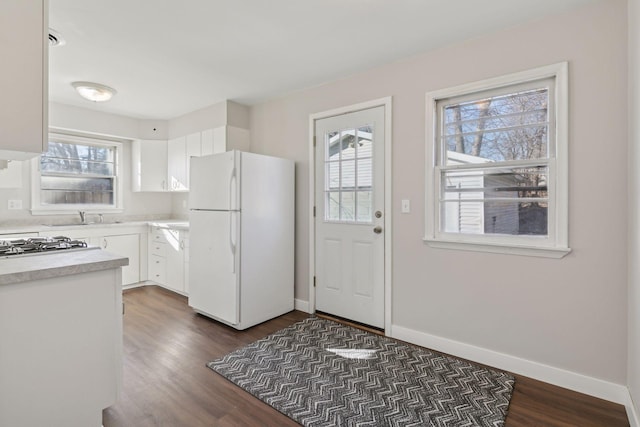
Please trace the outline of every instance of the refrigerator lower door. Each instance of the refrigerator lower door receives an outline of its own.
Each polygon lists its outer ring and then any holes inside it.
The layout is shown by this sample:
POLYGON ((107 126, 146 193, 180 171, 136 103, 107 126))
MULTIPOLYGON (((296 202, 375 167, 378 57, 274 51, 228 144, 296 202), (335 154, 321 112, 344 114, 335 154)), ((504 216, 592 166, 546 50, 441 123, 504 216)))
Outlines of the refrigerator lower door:
POLYGON ((199 312, 232 325, 238 324, 240 320, 239 294, 239 212, 223 211, 203 211, 191 210, 190 215, 190 244, 189 305, 199 312))

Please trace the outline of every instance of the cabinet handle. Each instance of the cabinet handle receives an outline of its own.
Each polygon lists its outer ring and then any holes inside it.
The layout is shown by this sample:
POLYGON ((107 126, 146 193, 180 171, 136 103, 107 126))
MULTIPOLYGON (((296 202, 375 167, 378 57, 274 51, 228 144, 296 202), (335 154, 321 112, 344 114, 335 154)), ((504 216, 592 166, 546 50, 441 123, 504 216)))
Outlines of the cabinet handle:
POLYGON ((106 238, 103 238, 103 248, 106 249, 108 245, 108 242, 106 238))
POLYGON ((181 240, 180 243, 180 249, 184 250, 185 247, 184 240, 181 240))
POLYGON ((162 180, 161 185, 162 190, 165 190, 166 188, 166 181, 164 180, 162 180))

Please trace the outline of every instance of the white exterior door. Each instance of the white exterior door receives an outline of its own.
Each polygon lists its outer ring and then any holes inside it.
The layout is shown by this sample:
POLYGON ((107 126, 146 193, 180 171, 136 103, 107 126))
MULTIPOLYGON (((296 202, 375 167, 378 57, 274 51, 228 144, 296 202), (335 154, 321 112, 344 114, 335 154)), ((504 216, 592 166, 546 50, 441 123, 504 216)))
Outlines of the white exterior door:
POLYGON ((384 329, 384 252, 385 248, 384 215, 384 170, 385 106, 372 108, 315 121, 316 150, 315 155, 315 204, 316 208, 315 225, 315 246, 316 310, 384 329))

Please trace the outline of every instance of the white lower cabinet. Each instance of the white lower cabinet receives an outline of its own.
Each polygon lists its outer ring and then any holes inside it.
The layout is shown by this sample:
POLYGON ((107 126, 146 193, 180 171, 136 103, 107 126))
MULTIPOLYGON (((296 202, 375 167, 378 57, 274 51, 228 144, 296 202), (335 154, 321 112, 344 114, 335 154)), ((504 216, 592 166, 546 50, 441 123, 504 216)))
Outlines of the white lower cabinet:
POLYGON ((149 279, 168 289, 183 294, 188 294, 188 231, 179 229, 175 229, 155 226, 151 226, 149 237, 149 254, 148 275, 149 279))
POLYGON ((88 245, 97 246, 106 251, 125 257, 129 258, 129 265, 122 267, 122 286, 135 284, 146 279, 146 267, 147 263, 146 248, 146 237, 147 227, 129 227, 119 230, 115 228, 101 227, 97 225, 83 227, 78 227, 67 229, 58 228, 48 231, 40 232, 39 236, 65 236, 73 239, 84 240, 88 245), (143 232, 135 232, 139 229, 145 230, 143 232), (144 266, 144 273, 142 270, 140 265, 144 266))
POLYGON ((128 285, 140 282, 140 238, 139 234, 130 234, 126 235, 115 235, 95 237, 89 238, 89 243, 93 245, 99 246, 106 251, 129 258, 129 265, 122 268, 122 281, 123 285, 128 285))

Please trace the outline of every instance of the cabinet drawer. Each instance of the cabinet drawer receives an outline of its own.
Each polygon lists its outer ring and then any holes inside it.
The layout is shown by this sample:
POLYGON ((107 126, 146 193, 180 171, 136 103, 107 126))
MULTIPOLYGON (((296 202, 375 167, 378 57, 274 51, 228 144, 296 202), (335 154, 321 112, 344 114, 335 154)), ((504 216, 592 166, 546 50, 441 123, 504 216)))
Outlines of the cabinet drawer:
POLYGON ((167 241, 165 235, 165 233, 161 230, 155 230, 151 235, 151 241, 155 243, 166 243, 167 241))
POLYGON ((151 242, 150 245, 150 255, 156 255, 161 257, 165 257, 167 252, 166 245, 167 247, 166 243, 155 242, 151 242))
POLYGON ((156 282, 161 284, 165 284, 166 280, 166 259, 163 257, 155 255, 150 255, 149 260, 148 279, 156 282))

